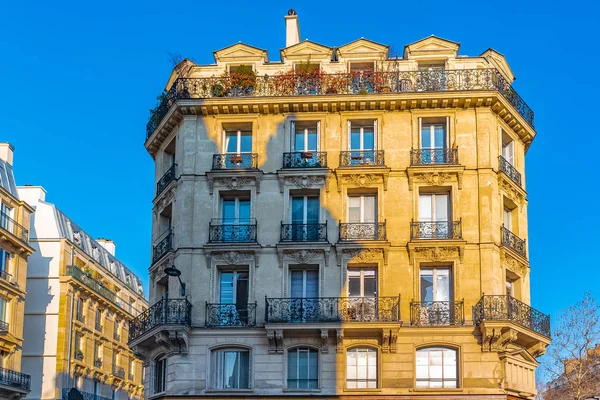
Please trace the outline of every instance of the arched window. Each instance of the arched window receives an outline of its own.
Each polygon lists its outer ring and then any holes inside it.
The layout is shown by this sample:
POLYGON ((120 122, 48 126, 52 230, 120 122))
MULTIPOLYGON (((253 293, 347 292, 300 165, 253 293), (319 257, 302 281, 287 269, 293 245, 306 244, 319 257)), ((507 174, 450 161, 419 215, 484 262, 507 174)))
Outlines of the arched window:
POLYGON ((377 388, 377 350, 372 348, 363 348, 359 347, 347 350, 346 375, 347 375, 346 384, 347 388, 355 389, 358 388, 377 388))
POLYGON ((287 380, 287 385, 288 389, 314 389, 318 388, 319 367, 318 351, 312 348, 300 347, 288 350, 288 356, 287 363, 288 367, 287 380))
POLYGON ((243 348, 221 348, 213 351, 211 359, 213 378, 213 387, 216 389, 250 389, 250 350, 243 348))
POLYGON ((165 392, 166 388, 166 379, 167 359, 163 357, 164 358, 159 358, 154 361, 152 372, 153 373, 152 378, 152 386, 153 394, 157 394, 160 393, 165 392))
POLYGON ((417 350, 416 355, 416 388, 458 388, 458 373, 457 352, 455 349, 442 347, 428 347, 417 350))

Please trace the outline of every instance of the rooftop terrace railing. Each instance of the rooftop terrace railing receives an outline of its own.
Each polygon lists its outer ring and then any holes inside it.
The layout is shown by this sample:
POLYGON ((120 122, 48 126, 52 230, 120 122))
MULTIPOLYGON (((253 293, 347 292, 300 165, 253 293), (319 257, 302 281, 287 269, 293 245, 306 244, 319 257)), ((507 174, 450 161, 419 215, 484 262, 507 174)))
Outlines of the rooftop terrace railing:
POLYGON ((532 110, 500 72, 493 68, 477 69, 409 71, 329 74, 321 72, 307 76, 300 74, 287 73, 274 75, 254 76, 244 80, 229 75, 201 78, 177 78, 170 89, 159 96, 160 103, 151 112, 151 116, 146 128, 148 140, 174 103, 179 100, 216 98, 306 96, 393 93, 478 91, 494 90, 499 92, 515 109, 531 127, 534 127, 534 114, 532 110))

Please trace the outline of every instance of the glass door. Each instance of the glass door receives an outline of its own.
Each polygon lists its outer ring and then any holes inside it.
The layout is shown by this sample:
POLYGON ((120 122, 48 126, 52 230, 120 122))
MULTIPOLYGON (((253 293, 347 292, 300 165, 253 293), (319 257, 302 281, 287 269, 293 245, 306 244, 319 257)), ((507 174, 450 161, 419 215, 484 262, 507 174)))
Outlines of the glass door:
POLYGON ((448 141, 445 124, 437 123, 439 124, 422 124, 421 131, 421 150, 422 164, 440 164, 445 163, 445 151, 448 147, 448 141))
POLYGON ((420 274, 420 297, 421 303, 419 319, 423 323, 437 325, 450 323, 454 322, 453 304, 451 304, 451 293, 450 270, 447 268, 431 268, 429 269, 421 269, 420 274))
POLYGON ((222 271, 220 279, 220 296, 219 300, 221 309, 220 315, 222 319, 221 324, 225 326, 239 325, 240 324, 244 325, 248 323, 249 276, 248 271, 222 271))
POLYGON ((252 168, 252 133, 249 131, 236 130, 238 131, 225 131, 224 149, 224 153, 226 153, 225 162, 225 168, 252 168))
POLYGON ((377 206, 376 196, 370 195, 364 195, 360 196, 352 196, 348 197, 348 218, 347 239, 354 239, 377 240, 379 231, 377 220, 377 206))
POLYGON ((348 305, 347 309, 349 321, 372 321, 376 320, 377 314, 377 274, 375 268, 353 268, 347 270, 348 278, 347 286, 348 288, 348 305))
POLYGON ((318 196, 293 196, 292 199, 291 215, 292 231, 292 241, 317 241, 319 232, 319 221, 320 201, 318 196))
POLYGON ((290 309, 290 314, 291 322, 319 322, 320 313, 319 312, 319 271, 314 269, 300 269, 290 271, 290 292, 291 296, 290 309))
POLYGON ((224 198, 222 201, 222 208, 223 240, 227 242, 243 242, 250 241, 251 230, 250 225, 250 199, 246 198, 235 197, 231 198, 224 198))
POLYGON ((350 123, 350 130, 349 147, 350 153, 350 166, 361 165, 369 165, 377 163, 376 157, 375 149, 376 151, 375 134, 375 124, 361 126, 350 123))
POLYGON ((449 203, 450 199, 448 194, 420 194, 419 199, 419 228, 418 237, 422 239, 445 239, 450 238, 451 228, 451 219, 449 213, 449 203))

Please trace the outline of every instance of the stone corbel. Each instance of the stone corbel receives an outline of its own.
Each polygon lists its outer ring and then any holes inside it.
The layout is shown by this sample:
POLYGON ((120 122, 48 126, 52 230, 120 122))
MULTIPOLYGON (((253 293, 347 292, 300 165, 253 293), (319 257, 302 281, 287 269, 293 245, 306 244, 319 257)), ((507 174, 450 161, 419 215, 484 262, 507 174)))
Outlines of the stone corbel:
POLYGON ((382 174, 382 178, 384 191, 387 191, 388 183, 388 174, 384 174, 386 173, 382 174))
POLYGON ((388 329, 382 329, 382 334, 381 351, 384 353, 388 353, 389 351, 390 337, 390 330, 388 329))
POLYGON ((329 193, 329 188, 330 180, 332 173, 333 172, 330 172, 325 175, 325 181, 324 185, 326 193, 329 193))
POLYGON ((338 249, 336 245, 336 258, 337 266, 340 267, 341 267, 342 263, 342 259, 343 251, 342 249, 338 249))
POLYGON ((325 267, 329 267, 330 251, 330 249, 325 249, 323 250, 324 256, 324 263, 325 267))
POLYGON ((277 351, 277 347, 275 337, 275 331, 267 331, 268 347, 268 352, 271 354, 275 354, 277 351))
POLYGON ((328 353, 328 329, 321 329, 321 353, 328 353))
POLYGON ((260 194, 262 178, 262 174, 256 176, 255 179, 256 190, 257 194, 260 194))
POLYGON ((257 252, 254 253, 255 268, 259 268, 259 253, 257 252))
POLYGON ((168 336, 169 334, 169 339, 171 343, 171 347, 179 354, 187 354, 188 350, 188 335, 184 332, 173 331, 169 331, 168 336))
POLYGON ((337 172, 335 175, 336 179, 337 189, 337 191, 341 193, 342 189, 342 177, 338 176, 337 172))
POLYGON ((530 347, 530 348, 526 350, 535 358, 539 357, 546 353, 546 349, 547 345, 545 343, 539 342, 534 345, 530 347))
POLYGON ((276 353, 279 354, 283 354, 284 349, 283 344, 283 330, 275 330, 275 335, 276 353))
POLYGON ((285 192, 284 191, 285 184, 284 177, 280 175, 278 177, 278 181, 280 192, 281 193, 285 192))
POLYGON ((282 268, 283 268, 284 253, 282 249, 277 249, 277 254, 279 267, 282 268))
POLYGON ((337 329, 336 334, 336 352, 338 353, 342 353, 343 351, 344 329, 337 329))
POLYGON ((390 341, 390 353, 396 353, 397 351, 397 342, 399 331, 397 330, 391 330, 390 341))
POLYGON ((205 250, 204 253, 206 261, 206 266, 207 268, 211 268, 212 264, 212 253, 209 251, 205 250))
POLYGON ((213 195, 214 189, 214 177, 208 174, 207 175, 207 181, 209 190, 209 194, 212 195, 213 195))

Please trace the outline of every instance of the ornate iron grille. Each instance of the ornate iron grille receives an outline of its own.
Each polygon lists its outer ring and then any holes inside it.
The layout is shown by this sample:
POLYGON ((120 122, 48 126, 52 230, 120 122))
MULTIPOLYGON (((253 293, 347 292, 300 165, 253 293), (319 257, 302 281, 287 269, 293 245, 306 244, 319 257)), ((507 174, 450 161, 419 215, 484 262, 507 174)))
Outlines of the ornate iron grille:
POLYGON ((75 353, 74 357, 76 360, 83 361, 84 357, 84 355, 82 351, 78 349, 74 351, 76 352, 75 353))
POLYGON ((29 236, 28 230, 26 228, 19 224, 13 219, 9 216, 3 212, 0 212, 0 227, 3 228, 24 242, 28 242, 29 236))
POLYGON ((66 275, 72 276, 72 277, 97 293, 101 295, 113 303, 117 304, 117 297, 115 293, 110 290, 100 282, 99 282, 92 277, 92 275, 81 270, 75 266, 71 265, 66 267, 66 275))
POLYGON ((305 151, 302 152, 287 152, 283 154, 283 168, 327 168, 327 152, 305 151))
POLYGON ((30 391, 31 379, 30 375, 23 373, 4 368, 0 368, 0 385, 15 387, 25 391, 30 391))
POLYGON ((152 265, 173 249, 172 244, 172 238, 173 236, 172 231, 170 228, 162 234, 157 240, 155 245, 153 246, 153 250, 152 265))
POLYGON ((411 166, 429 165, 458 165, 458 148, 432 148, 430 149, 411 149, 411 166))
POLYGON ((129 323, 129 340, 130 342, 157 326, 164 325, 185 325, 189 327, 191 324, 191 312, 192 304, 186 299, 162 299, 156 303, 147 310, 139 315, 129 323))
POLYGON ((162 93, 160 102, 152 112, 146 128, 148 139, 177 100, 228 97, 314 96, 325 95, 433 92, 477 91, 497 91, 508 101, 530 126, 534 128, 534 113, 524 100, 518 94, 507 80, 494 67, 486 69, 467 69, 455 70, 376 72, 365 74, 350 73, 334 74, 321 73, 308 79, 304 76, 256 76, 252 85, 241 87, 233 82, 231 76, 223 76, 203 78, 178 78, 167 92, 162 93))
POLYGON ((520 238, 513 233, 502 225, 501 230, 501 244, 511 249, 525 258, 526 258, 526 240, 520 238))
POLYGON ((0 320, 0 333, 7 333, 9 329, 9 324, 7 322, 3 321, 0 320))
POLYGON ((327 222, 323 223, 305 224, 281 224, 281 242, 327 242, 327 222))
POLYGON ((461 239, 462 235, 461 220, 457 221, 442 221, 420 222, 411 221, 411 240, 424 239, 461 239))
POLYGON ((1 271, 0 269, 0 279, 2 279, 6 281, 10 282, 10 278, 12 278, 12 275, 4 271, 1 271))
POLYGON ((258 154, 254 153, 242 153, 240 154, 213 154, 213 160, 212 169, 215 170, 244 169, 258 169, 258 154))
POLYGON ((123 367, 113 366, 112 371, 113 375, 114 375, 121 378, 122 379, 124 379, 125 376, 125 372, 123 367))
POLYGON ((449 301, 433 301, 431 302, 411 302, 411 324, 418 326, 454 325, 464 325, 464 301, 459 301, 455 302, 449 301))
POLYGON ((386 221, 382 222, 362 223, 339 223, 339 237, 341 241, 364 240, 386 240, 386 221))
POLYGON ((235 304, 212 304, 207 302, 206 305, 205 323, 207 327, 252 327, 256 326, 256 302, 241 305, 235 304))
POLYGON ((340 167, 348 167, 381 166, 385 166, 384 150, 366 150, 362 151, 344 151, 340 152, 340 158, 339 163, 340 167))
POLYGON ((94 366, 98 368, 100 368, 102 365, 102 360, 100 359, 95 359, 94 362, 94 366))
POLYGON ((77 322, 78 321, 82 323, 85 323, 85 316, 81 313, 77 312, 76 315, 77 322))
POLYGON ((300 323, 331 322, 400 322, 400 296, 395 297, 334 297, 312 298, 266 298, 266 309, 265 322, 270 323, 300 323))
POLYGON ((175 180, 175 164, 173 164, 165 173, 157 183, 156 194, 156 196, 159 196, 164 190, 168 185, 168 184, 174 180, 175 180))
POLYGON ((62 388, 62 400, 111 400, 110 398, 97 395, 88 392, 80 391, 75 388, 62 388))
POLYGON ((237 223, 227 223, 220 219, 213 219, 209 224, 209 243, 247 243, 256 242, 257 238, 257 224, 255 219, 238 220, 237 223))
POLYGON ((103 328, 101 324, 97 322, 95 324, 95 329, 100 332, 102 332, 103 328))
POLYGON ((479 302, 473 308, 473 321, 477 325, 484 321, 509 321, 521 326, 532 330, 537 333, 549 338, 551 337, 550 316, 543 313, 516 299, 511 296, 503 295, 483 295, 479 302))
POLYGON ((499 163, 500 171, 507 175, 510 179, 518 185, 520 186, 522 185, 521 180, 521 176, 520 172, 516 170, 512 164, 506 160, 503 156, 499 156, 499 163))

